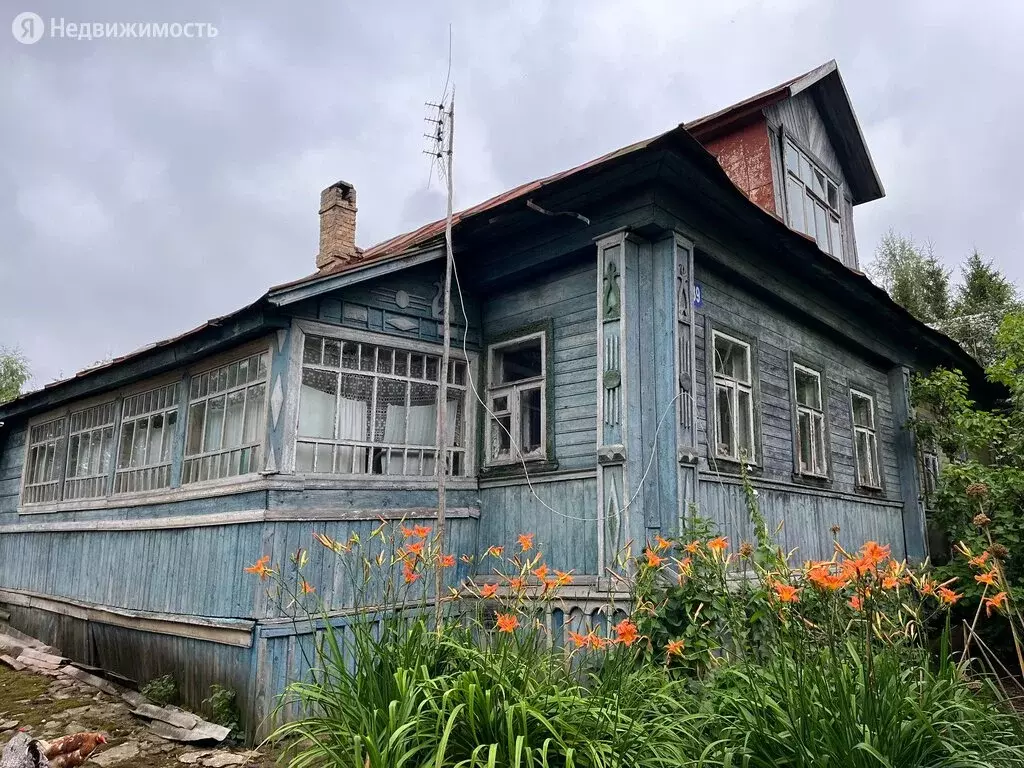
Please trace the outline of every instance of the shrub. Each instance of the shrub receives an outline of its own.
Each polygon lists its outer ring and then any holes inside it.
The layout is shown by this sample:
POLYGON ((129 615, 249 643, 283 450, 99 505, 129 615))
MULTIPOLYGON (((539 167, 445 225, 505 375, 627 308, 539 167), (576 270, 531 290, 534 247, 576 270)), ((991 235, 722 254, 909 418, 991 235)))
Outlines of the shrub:
POLYGON ((244 735, 240 728, 241 717, 237 702, 236 692, 232 689, 216 683, 210 686, 210 696, 202 701, 202 709, 205 716, 212 722, 227 728, 231 731, 231 738, 241 740, 244 735))
POLYGON ((178 687, 174 678, 170 675, 164 675, 150 681, 141 687, 140 691, 145 697, 158 706, 163 706, 176 703, 178 698, 178 687))

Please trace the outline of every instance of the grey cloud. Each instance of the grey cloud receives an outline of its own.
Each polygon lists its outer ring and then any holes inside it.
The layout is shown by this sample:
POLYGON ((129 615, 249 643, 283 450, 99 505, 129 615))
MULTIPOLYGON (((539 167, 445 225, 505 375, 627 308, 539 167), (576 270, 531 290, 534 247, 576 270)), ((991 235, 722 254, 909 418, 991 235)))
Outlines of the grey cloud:
POLYGON ((1024 30, 1024 9, 1008 3, 987 14, 958 3, 819 3, 808 0, 706 4, 669 2, 341 3, 314 2, 288 6, 259 2, 153 4, 57 0, 32 4, 40 15, 78 21, 212 21, 221 33, 213 40, 44 40, 33 46, 18 45, 0 22, 0 344, 21 344, 34 363, 36 384, 175 333, 250 301, 271 285, 311 272, 316 244, 316 208, 320 189, 341 177, 356 184, 359 195, 358 241, 365 246, 443 215, 444 200, 436 179, 428 191, 422 102, 437 96, 444 84, 450 22, 455 37, 453 75, 458 98, 457 205, 469 205, 515 184, 565 168, 725 105, 835 57, 840 65, 889 196, 857 210, 858 239, 863 259, 890 226, 928 240, 951 265, 976 246, 1022 283, 1024 264, 1017 251, 1024 231, 1018 132, 1024 116, 1019 84, 1024 68, 1015 48, 1024 30))

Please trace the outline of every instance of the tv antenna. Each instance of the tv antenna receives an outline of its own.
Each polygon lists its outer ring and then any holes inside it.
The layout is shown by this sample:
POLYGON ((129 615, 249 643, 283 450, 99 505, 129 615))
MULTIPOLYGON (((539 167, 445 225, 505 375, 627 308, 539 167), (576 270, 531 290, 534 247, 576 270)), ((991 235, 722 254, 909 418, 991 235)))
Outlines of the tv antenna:
MULTIPOLYGON (((431 171, 436 167, 440 176, 445 180, 447 189, 447 212, 445 224, 445 275, 442 306, 443 346, 438 396, 438 415, 436 429, 435 474, 437 479, 438 499, 436 526, 436 539, 442 548, 446 531, 447 481, 449 473, 448 446, 450 437, 448 428, 448 386, 451 352, 451 294, 453 267, 452 229, 453 207, 453 165, 455 97, 454 86, 449 90, 451 70, 451 28, 449 28, 449 58, 448 71, 441 99, 437 103, 427 102, 428 115, 424 119, 434 127, 424 135, 431 143, 424 152, 432 156, 431 171)), ((439 560, 436 569, 435 595, 436 623, 439 630, 442 622, 442 593, 444 585, 444 569, 439 560)))

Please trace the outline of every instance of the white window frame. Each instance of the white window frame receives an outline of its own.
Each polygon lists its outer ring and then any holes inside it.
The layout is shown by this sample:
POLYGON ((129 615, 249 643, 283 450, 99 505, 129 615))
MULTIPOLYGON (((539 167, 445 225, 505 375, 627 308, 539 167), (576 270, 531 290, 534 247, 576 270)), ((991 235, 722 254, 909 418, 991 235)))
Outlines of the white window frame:
POLYGON ((738 463, 742 461, 753 465, 757 464, 756 426, 754 384, 755 377, 753 349, 750 343, 722 331, 712 330, 711 347, 711 362, 713 390, 710 395, 714 417, 713 423, 709 431, 709 438, 714 442, 714 457, 738 463), (719 338, 746 349, 748 379, 744 381, 718 371, 717 360, 717 342, 719 338), (719 388, 729 391, 729 402, 734 418, 732 419, 731 452, 722 450, 723 443, 719 438, 718 392, 719 388), (751 456, 740 456, 740 435, 739 398, 740 393, 745 393, 749 399, 750 406, 745 425, 751 452, 751 456))
POLYGON ((484 430, 485 465, 495 467, 519 464, 525 461, 547 461, 548 425, 547 378, 549 373, 547 355, 548 347, 547 332, 542 330, 525 334, 488 345, 486 355, 488 382, 486 395, 488 412, 484 430), (539 338, 541 346, 541 375, 506 384, 493 382, 493 372, 495 368, 495 354, 508 347, 522 344, 539 338), (523 453, 517 436, 521 436, 521 398, 524 392, 538 390, 540 391, 540 440, 537 449, 523 453), (496 419, 505 417, 509 418, 510 449, 507 455, 495 457, 492 448, 495 439, 496 419), (506 397, 506 409, 496 410, 496 400, 506 397))
POLYGON ((853 431, 853 445, 855 474, 858 487, 874 490, 883 490, 881 471, 880 453, 878 444, 876 400, 874 396, 855 387, 850 387, 851 424, 853 431), (855 398, 859 398, 869 401, 871 426, 857 425, 854 402, 855 398), (865 441, 871 451, 868 464, 870 474, 866 478, 862 476, 858 435, 865 435, 865 441))
POLYGON ((110 491, 111 495, 167 490, 171 488, 173 468, 174 448, 179 429, 186 429, 177 423, 183 397, 182 382, 178 379, 163 385, 125 393, 121 401, 121 413, 117 436, 113 487, 110 491), (142 464, 121 466, 125 457, 123 449, 126 426, 132 426, 133 434, 127 457, 129 463, 135 456, 135 432, 143 421, 147 424, 146 455, 142 464), (155 418, 162 417, 164 425, 161 429, 161 443, 168 440, 167 421, 173 413, 175 423, 169 438, 170 455, 165 462, 161 456, 154 460, 149 455, 152 426, 155 418), (147 398, 150 404, 146 407, 147 398))
MULTIPOLYGON (((221 484, 234 482, 259 475, 266 461, 269 424, 267 416, 269 407, 271 370, 273 359, 270 348, 266 346, 251 349, 235 350, 212 364, 206 361, 202 367, 189 372, 187 388, 182 394, 186 401, 180 487, 191 487, 209 484, 221 484), (245 391, 262 384, 264 388, 263 404, 260 414, 261 420, 256 439, 230 448, 223 448, 223 432, 226 427, 227 396, 232 392, 245 391), (207 403, 212 399, 221 395, 225 396, 225 417, 222 424, 221 447, 214 450, 203 450, 206 429, 209 423, 209 408, 204 411, 203 432, 200 438, 200 452, 189 453, 189 445, 192 406, 200 402, 207 403), (264 375, 243 384, 237 383, 211 395, 208 387, 205 393, 192 396, 193 384, 201 381, 201 377, 250 359, 266 357, 266 370, 264 375), (209 470, 203 475, 204 461, 208 466, 215 461, 233 462, 232 454, 239 453, 239 465, 244 451, 249 471, 212 476, 209 470), (190 462, 197 462, 197 479, 190 479, 190 462), (253 451, 259 451, 256 459, 251 458, 253 451)), ((248 407, 248 394, 243 398, 243 439, 245 428, 245 413, 248 407)))
POLYGON ((118 403, 116 397, 101 402, 70 410, 67 416, 67 455, 65 463, 63 489, 60 497, 65 501, 78 501, 105 497, 109 495, 110 474, 117 455, 116 430, 118 403), (72 444, 78 437, 78 449, 81 450, 83 440, 88 439, 90 450, 93 440, 98 436, 100 440, 100 451, 105 440, 108 448, 107 457, 100 456, 98 471, 82 475, 72 473, 77 471, 72 460, 72 444), (103 416, 105 411, 107 416, 94 422, 88 421, 83 424, 75 424, 76 419, 90 419, 103 416))
MULTIPOLYGON (((419 461, 422 471, 427 453, 436 453, 436 444, 433 440, 429 446, 384 443, 380 441, 303 436, 299 432, 299 422, 302 374, 305 367, 340 375, 346 373, 372 378, 371 413, 376 408, 378 382, 383 379, 439 385, 440 377, 434 380, 411 376, 411 366, 407 370, 410 375, 395 375, 377 371, 377 356, 379 348, 415 355, 437 358, 439 371, 442 349, 437 345, 413 342, 394 336, 363 332, 317 323, 303 322, 295 335, 291 363, 295 372, 294 379, 296 396, 294 404, 293 433, 288 441, 292 449, 291 461, 294 471, 305 476, 340 481, 372 482, 376 479, 386 479, 404 484, 414 484, 421 481, 432 483, 435 474, 407 474, 367 472, 318 472, 315 461, 313 471, 298 469, 298 444, 332 445, 332 466, 336 461, 336 447, 353 448, 353 466, 356 460, 355 452, 361 449, 367 452, 382 451, 388 468, 394 453, 401 452, 403 472, 409 469, 409 461, 419 461), (373 370, 358 370, 303 362, 307 336, 314 336, 341 343, 352 343, 375 347, 373 370), (418 459, 409 455, 419 453, 418 459)), ((469 393, 469 383, 473 375, 474 356, 467 358, 454 348, 451 354, 451 362, 466 365, 464 384, 454 384, 450 375, 448 392, 459 391, 463 393, 463 445, 459 447, 448 446, 449 454, 461 453, 462 471, 457 475, 448 475, 458 479, 471 478, 475 473, 474 453, 475 411, 469 393)), ((318 450, 314 446, 314 459, 318 450)))
POLYGON ((828 428, 826 414, 826 396, 822 372, 794 361, 792 375, 793 399, 795 410, 795 461, 797 473, 803 476, 828 479, 830 466, 829 453, 828 428), (797 372, 814 378, 817 383, 819 408, 799 403, 799 387, 797 381, 797 372), (805 417, 809 426, 809 442, 811 449, 811 455, 808 462, 802 454, 802 443, 800 431, 800 422, 801 416, 805 417))
POLYGON ((842 213, 843 195, 842 185, 818 162, 796 142, 783 131, 781 164, 784 178, 784 194, 786 202, 787 223, 790 227, 811 237, 823 252, 843 261, 843 245, 842 241, 843 219, 842 213), (817 236, 815 208, 818 204, 824 209, 826 219, 824 244, 817 236), (796 153, 798 167, 794 170, 787 161, 789 149, 796 153), (836 204, 832 205, 828 200, 829 185, 835 188, 836 204), (822 180, 822 193, 815 189, 813 183, 819 175, 822 180), (808 166, 811 179, 804 179, 802 172, 804 162, 808 166), (799 200, 794 200, 790 192, 794 189, 799 190, 799 200), (796 221, 797 210, 800 214, 800 221, 796 221))

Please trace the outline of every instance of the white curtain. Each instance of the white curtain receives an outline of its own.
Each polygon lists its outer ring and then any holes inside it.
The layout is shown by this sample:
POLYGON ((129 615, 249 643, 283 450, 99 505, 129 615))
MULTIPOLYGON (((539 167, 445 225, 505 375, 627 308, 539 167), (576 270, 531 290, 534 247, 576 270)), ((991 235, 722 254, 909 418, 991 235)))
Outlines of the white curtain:
MULTIPOLYGON (((366 440, 367 405, 365 401, 341 398, 339 402, 338 423, 338 440, 366 440)), ((363 447, 339 446, 337 458, 338 471, 342 473, 365 472, 367 448, 363 447)))
MULTIPOLYGON (((437 404, 408 406, 389 404, 386 415, 384 441, 393 444, 413 446, 431 446, 436 445, 437 404)), ((446 416, 448 424, 448 440, 449 446, 453 442, 458 414, 457 404, 450 401, 446 416)), ((387 474, 403 474, 403 456, 397 451, 391 455, 385 470, 387 474)), ((434 459, 432 455, 424 455, 421 475, 430 475, 434 473, 434 459)), ((409 455, 407 473, 413 473, 419 470, 419 454, 414 452, 409 455)))

